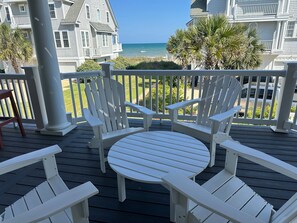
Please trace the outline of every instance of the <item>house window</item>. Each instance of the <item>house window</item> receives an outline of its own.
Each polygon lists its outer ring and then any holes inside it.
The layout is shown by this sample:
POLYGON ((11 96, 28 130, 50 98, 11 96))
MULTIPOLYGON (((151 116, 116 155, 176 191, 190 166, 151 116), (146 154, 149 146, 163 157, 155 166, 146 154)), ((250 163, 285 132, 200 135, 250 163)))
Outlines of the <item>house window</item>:
POLYGON ((85 5, 86 11, 86 15, 87 19, 90 19, 90 9, 89 5, 85 5))
POLYGON ((68 48, 70 47, 68 33, 67 31, 55 31, 54 34, 56 45, 57 48, 68 48))
POLYGON ((294 32, 295 24, 294 20, 293 22, 291 21, 289 22, 288 23, 287 28, 286 37, 294 37, 294 32))
POLYGON ((102 38, 103 36, 103 44, 102 42, 103 47, 107 47, 108 45, 108 35, 107 34, 103 34, 102 38))
POLYGON ((24 4, 19 4, 19 11, 22 12, 26 12, 26 8, 24 4))
POLYGON ((116 35, 112 35, 112 39, 113 45, 116 45, 117 43, 117 36, 116 35))
POLYGON ((97 17, 98 21, 101 21, 101 18, 100 9, 97 9, 97 17))
POLYGON ((87 31, 81 31, 82 44, 83 48, 88 48, 89 46, 89 32, 87 31))
POLYGON ((109 12, 106 12, 107 19, 107 23, 109 23, 109 12))
POLYGON ((50 15, 51 18, 56 18, 55 6, 54 3, 49 3, 49 7, 50 15))
POLYGON ((11 20, 10 10, 9 7, 5 7, 6 18, 9 23, 11 20))

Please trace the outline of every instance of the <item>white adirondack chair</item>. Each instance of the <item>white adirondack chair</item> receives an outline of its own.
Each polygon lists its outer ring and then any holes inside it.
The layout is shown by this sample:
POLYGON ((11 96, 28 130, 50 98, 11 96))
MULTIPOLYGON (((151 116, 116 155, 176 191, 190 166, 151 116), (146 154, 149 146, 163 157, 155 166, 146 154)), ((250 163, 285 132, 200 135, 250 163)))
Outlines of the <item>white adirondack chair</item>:
POLYGON ((240 111, 241 107, 239 106, 234 107, 235 102, 241 91, 241 85, 235 78, 228 76, 218 76, 205 80, 203 87, 202 97, 173 104, 166 107, 169 111, 170 117, 172 124, 172 131, 178 131, 192 136, 210 143, 210 162, 209 166, 213 166, 215 162, 216 147, 216 143, 219 143, 229 138, 229 134, 233 118, 236 113, 240 111), (198 103, 198 114, 195 122, 186 122, 178 120, 178 110, 197 103, 198 103), (215 137, 218 141, 217 142, 213 141, 215 137))
POLYGON ((131 134, 144 131, 148 131, 152 121, 152 117, 156 113, 142 106, 133 104, 125 101, 124 86, 112 78, 98 78, 92 81, 86 86, 85 91, 87 97, 89 109, 83 109, 85 119, 93 129, 94 135, 92 141, 88 143, 90 148, 99 148, 99 154, 101 171, 104 173, 106 172, 105 166, 106 158, 104 154, 104 149, 112 146, 115 142, 124 137, 131 134), (126 111, 127 106, 142 113, 144 122, 143 127, 129 127, 126 111))
POLYGON ((0 163, 0 175, 5 174, 32 164, 42 161, 47 179, 13 204, 5 208, 5 211, 0 216, 0 223, 29 223, 34 222, 51 223, 55 222, 60 223, 68 223, 72 222, 77 223, 89 223, 88 198, 98 193, 97 188, 90 182, 88 182, 69 190, 68 188, 59 175, 57 168, 55 157, 55 154, 62 151, 58 145, 54 145, 46 148, 19 156, 0 163))
POLYGON ((239 156, 296 180, 297 180, 297 168, 271 156, 231 140, 227 140, 220 145, 227 150, 225 168, 201 186, 189 179, 177 173, 171 173, 165 176, 162 180, 170 187, 171 195, 171 201, 176 210, 176 222, 196 222, 213 223, 234 222, 243 223, 270 222, 274 223, 297 222, 297 192, 277 211, 274 210, 272 205, 267 202, 244 182, 236 176, 237 162, 239 156))

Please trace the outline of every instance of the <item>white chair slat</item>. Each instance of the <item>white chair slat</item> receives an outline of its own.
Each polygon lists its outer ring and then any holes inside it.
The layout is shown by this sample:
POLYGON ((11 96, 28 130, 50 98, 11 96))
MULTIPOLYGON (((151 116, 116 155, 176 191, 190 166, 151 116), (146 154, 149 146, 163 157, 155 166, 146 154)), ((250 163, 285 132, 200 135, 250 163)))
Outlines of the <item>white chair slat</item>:
MULTIPOLYGON (((54 191, 51 188, 47 181, 46 181, 36 187, 36 192, 37 190, 38 195, 43 203, 51 199, 51 198, 55 197, 54 191)), ((58 222, 69 223, 73 222, 69 219, 67 214, 66 214, 65 211, 58 213, 50 217, 50 218, 52 222, 58 222)))
POLYGON ((123 121, 121 115, 120 108, 121 110, 120 104, 119 91, 118 93, 117 82, 114 80, 110 80, 111 89, 113 96, 114 101, 114 105, 116 120, 117 130, 119 130, 123 128, 123 121))
POLYGON ((120 103, 121 109, 121 114, 123 123, 123 127, 125 128, 129 128, 128 118, 127 116, 125 102, 126 101, 125 98, 125 90, 123 85, 119 83, 117 83, 117 87, 119 92, 121 92, 121 94, 119 94, 120 103))
POLYGON ((272 222, 281 222, 286 220, 290 216, 295 213, 295 217, 297 214, 297 193, 295 193, 278 211, 273 215, 272 222))
POLYGON ((217 78, 215 91, 214 92, 212 102, 212 106, 211 106, 209 114, 212 115, 217 113, 215 113, 217 109, 217 103, 219 99, 220 94, 221 96, 221 91, 223 83, 224 83, 224 78, 222 77, 218 77, 220 78, 217 78))
POLYGON ((112 129, 110 117, 108 107, 105 91, 104 87, 102 83, 103 79, 106 80, 103 78, 97 78, 97 88, 100 99, 101 104, 103 112, 105 124, 106 124, 107 132, 113 131, 112 130, 112 129))
MULTIPOLYGON (((27 206, 29 210, 42 204, 42 203, 35 188, 32 190, 24 196, 24 198, 26 202, 27 206)), ((38 222, 41 223, 51 223, 49 219, 45 219, 45 220, 38 222)))
POLYGON ((211 106, 213 103, 213 99, 215 91, 216 91, 217 77, 212 77, 214 78, 211 78, 209 85, 207 88, 207 93, 204 99, 205 101, 203 110, 202 115, 202 119, 200 123, 203 125, 208 125, 208 119, 210 114, 211 116, 210 111, 211 106))
POLYGON ((114 102, 113 93, 111 87, 111 82, 109 78, 104 78, 104 88, 106 97, 108 112, 109 110, 109 117, 111 122, 112 130, 117 130, 116 118, 115 111, 115 106, 114 102))
POLYGON ((103 107, 100 99, 99 92, 97 89, 96 84, 93 80, 90 84, 86 86, 86 90, 87 96, 88 98, 89 108, 93 116, 98 117, 103 123, 102 131, 105 132, 107 132, 107 128, 106 121, 104 114, 103 107), (91 86, 92 91, 88 90, 90 89, 91 86), (91 95, 88 96, 88 93, 89 94, 91 95))
POLYGON ((14 216, 17 216, 27 211, 28 209, 26 205, 26 203, 23 197, 19 199, 16 202, 11 205, 11 206, 14 216))
POLYGON ((226 94, 228 94, 228 89, 230 89, 229 87, 230 81, 230 77, 226 76, 223 79, 223 83, 220 95, 216 105, 216 110, 214 114, 216 114, 226 111, 225 109, 224 111, 224 106, 226 99, 226 94))
MULTIPOLYGON (((242 187, 226 201, 226 203, 238 209, 239 211, 255 194, 255 193, 251 188, 246 185, 245 185, 242 187)), ((229 220, 224 218, 221 216, 216 214, 212 214, 205 222, 206 223, 214 223, 216 222, 225 223, 229 222, 229 220)))
POLYGON ((13 214, 11 206, 7 206, 9 207, 6 207, 4 213, 0 216, 5 215, 3 217, 4 221, 12 218, 13 216, 13 214))
POLYGON ((258 215, 257 218, 263 221, 264 222, 271 222, 271 218, 273 210, 273 206, 272 205, 268 203, 261 211, 258 215))
MULTIPOLYGON (((259 217, 258 216, 262 211, 263 209, 267 207, 267 205, 270 206, 270 212, 265 214, 267 214, 266 218, 267 217, 272 215, 271 214, 272 207, 270 204, 257 194, 254 195, 248 202, 241 210, 244 212, 249 214, 255 217, 259 217)), ((262 214, 264 217, 264 212, 262 214)))

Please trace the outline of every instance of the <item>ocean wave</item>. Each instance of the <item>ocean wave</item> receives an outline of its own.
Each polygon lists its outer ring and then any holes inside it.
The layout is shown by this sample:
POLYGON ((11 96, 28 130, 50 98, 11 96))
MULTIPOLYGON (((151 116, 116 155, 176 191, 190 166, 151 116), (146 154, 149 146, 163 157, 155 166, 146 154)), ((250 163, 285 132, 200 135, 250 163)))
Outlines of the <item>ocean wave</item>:
POLYGON ((141 49, 140 53, 146 53, 148 51, 142 50, 141 49))

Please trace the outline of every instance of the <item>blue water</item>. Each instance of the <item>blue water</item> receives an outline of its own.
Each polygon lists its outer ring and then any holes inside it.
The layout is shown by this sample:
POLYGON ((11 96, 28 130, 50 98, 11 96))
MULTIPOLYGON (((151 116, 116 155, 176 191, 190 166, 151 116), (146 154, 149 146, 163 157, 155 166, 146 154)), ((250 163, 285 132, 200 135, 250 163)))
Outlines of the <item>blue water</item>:
POLYGON ((131 57, 165 57, 169 56, 169 54, 166 49, 166 43, 141 43, 143 44, 138 43, 136 44, 122 44, 123 52, 120 53, 120 56, 131 57))

